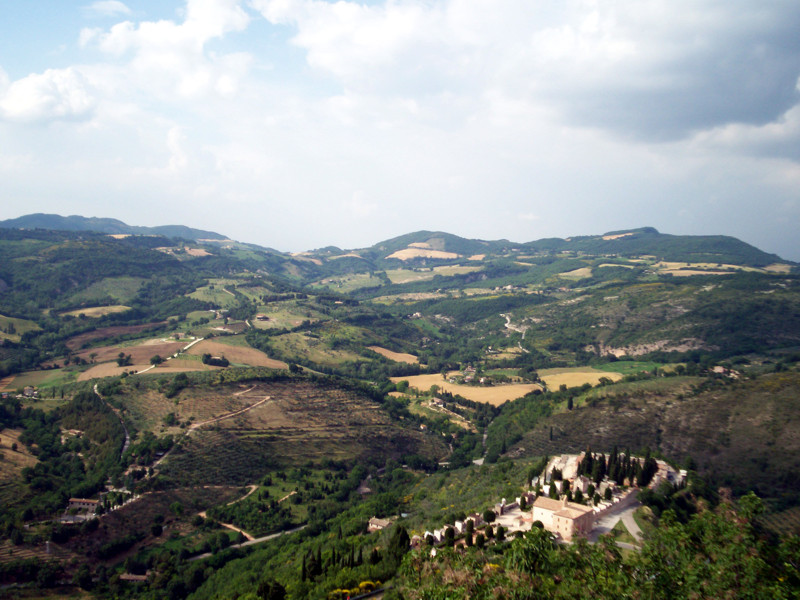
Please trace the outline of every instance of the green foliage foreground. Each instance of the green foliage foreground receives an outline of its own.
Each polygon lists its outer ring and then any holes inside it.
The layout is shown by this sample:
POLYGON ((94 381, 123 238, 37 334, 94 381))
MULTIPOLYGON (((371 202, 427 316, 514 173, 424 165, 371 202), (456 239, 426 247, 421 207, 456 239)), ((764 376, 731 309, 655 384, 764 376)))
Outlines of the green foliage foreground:
POLYGON ((409 553, 404 561, 391 596, 406 599, 533 599, 634 598, 649 599, 696 598, 700 599, 737 598, 800 598, 800 540, 795 536, 772 545, 760 537, 751 520, 759 500, 753 495, 744 498, 739 513, 729 504, 723 504, 713 510, 704 509, 683 525, 668 512, 664 513, 659 526, 645 542, 641 551, 626 558, 609 536, 603 536, 597 544, 591 545, 582 540, 570 546, 557 546, 548 532, 535 528, 519 539, 482 550, 471 548, 464 553, 448 549, 440 550, 432 558, 428 548, 409 553))

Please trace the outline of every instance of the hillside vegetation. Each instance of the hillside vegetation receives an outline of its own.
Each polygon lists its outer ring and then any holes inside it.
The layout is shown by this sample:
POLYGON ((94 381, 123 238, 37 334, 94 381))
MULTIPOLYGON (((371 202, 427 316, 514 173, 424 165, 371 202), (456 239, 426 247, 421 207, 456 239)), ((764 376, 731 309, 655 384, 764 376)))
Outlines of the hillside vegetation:
MULTIPOLYGON (((686 586, 700 586, 708 597, 789 597, 798 590, 796 538, 779 539, 797 523, 800 440, 800 285, 796 265, 725 236, 670 236, 648 228, 522 243, 466 239, 442 232, 419 231, 359 249, 324 248, 293 255, 178 226, 145 231, 111 220, 36 216, 0 226, 0 488, 0 585, 25 584, 36 594, 52 586, 98 598, 347 598, 393 582, 385 597, 555 597, 679 597, 686 586), (645 491, 647 539, 636 554, 622 553, 609 539, 558 548, 537 528, 519 540, 483 537, 484 548, 408 552, 410 538, 521 495, 553 455, 566 452, 614 453, 622 450, 660 457, 689 472, 686 485, 645 491), (97 500, 98 517, 69 504, 70 497, 97 500), (380 531, 366 531, 371 516, 393 522, 380 531), (740 573, 739 577, 714 577, 720 571, 740 573)), ((616 539, 636 541, 622 526, 616 539)))

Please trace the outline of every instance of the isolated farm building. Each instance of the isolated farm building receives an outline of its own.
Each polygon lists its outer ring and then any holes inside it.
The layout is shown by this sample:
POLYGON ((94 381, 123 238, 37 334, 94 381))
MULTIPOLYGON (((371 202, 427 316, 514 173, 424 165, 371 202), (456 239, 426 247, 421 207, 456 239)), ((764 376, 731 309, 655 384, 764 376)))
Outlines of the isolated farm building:
POLYGON ((257 314, 256 316, 256 320, 261 321, 268 321, 269 319, 269 317, 267 315, 263 314, 257 314))
POLYGON ((82 511, 88 511, 94 514, 99 504, 98 500, 75 498, 70 498, 68 503, 67 510, 74 509, 82 511))
POLYGON ((532 516, 534 521, 540 521, 547 530, 558 535, 567 541, 571 541, 575 536, 588 534, 594 526, 594 515, 591 507, 563 500, 556 500, 544 497, 538 497, 533 505, 532 516))
POLYGON ((381 519, 376 517, 372 517, 369 521, 367 531, 371 533, 377 531, 381 530, 389 526, 392 521, 388 519, 381 519))

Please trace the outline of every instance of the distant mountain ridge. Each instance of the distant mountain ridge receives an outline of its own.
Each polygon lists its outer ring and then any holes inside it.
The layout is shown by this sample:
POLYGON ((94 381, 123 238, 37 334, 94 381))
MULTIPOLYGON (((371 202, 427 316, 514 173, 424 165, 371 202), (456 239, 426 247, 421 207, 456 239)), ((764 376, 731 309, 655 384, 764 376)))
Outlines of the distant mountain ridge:
POLYGON ((150 227, 129 225, 117 219, 109 218, 85 217, 77 215, 72 215, 66 217, 54 214, 35 213, 17 218, 0 221, 0 228, 27 229, 44 229, 62 231, 91 231, 113 235, 127 234, 136 235, 161 235, 172 238, 180 238, 194 240, 206 239, 213 240, 225 240, 227 237, 215 232, 196 229, 181 225, 169 225, 150 227))
MULTIPOLYGON (((547 238, 519 243, 504 239, 498 240, 469 239, 445 232, 421 230, 381 241, 367 248, 345 250, 332 246, 306 252, 305 256, 316 257, 330 265, 330 259, 336 259, 338 270, 354 269, 365 261, 379 267, 390 264, 423 262, 452 261, 486 254, 498 257, 528 252, 571 253, 627 257, 652 256, 664 261, 730 264, 761 268, 776 263, 795 264, 776 255, 765 252, 732 236, 718 235, 679 235, 663 234, 651 226, 632 229, 613 231, 598 235, 577 236, 566 238, 547 238)), ((36 213, 0 222, 0 228, 25 229, 44 229, 62 231, 91 231, 108 234, 155 235, 192 240, 224 241, 230 238, 219 233, 196 229, 181 225, 169 225, 149 227, 129 225, 117 219, 36 213)), ((289 255, 265 246, 247 244, 253 248, 279 254, 289 255)))
MULTIPOLYGON (((616 255, 628 257, 651 255, 663 260, 693 263, 727 263, 755 267, 762 267, 779 262, 790 263, 777 255, 765 252, 734 237, 721 235, 706 235, 700 236, 663 234, 653 227, 644 227, 635 229, 614 231, 599 235, 581 236, 566 238, 547 238, 524 243, 516 243, 505 240, 494 241, 467 239, 444 232, 420 231, 399 236, 356 251, 361 256, 375 260, 401 260, 397 254, 405 249, 415 248, 419 249, 426 248, 436 252, 457 254, 461 257, 484 254, 506 255, 512 252, 567 252, 597 255, 616 255)), ((424 257, 428 261, 437 259, 435 255, 424 257)), ((447 260, 442 253, 440 259, 447 260)))

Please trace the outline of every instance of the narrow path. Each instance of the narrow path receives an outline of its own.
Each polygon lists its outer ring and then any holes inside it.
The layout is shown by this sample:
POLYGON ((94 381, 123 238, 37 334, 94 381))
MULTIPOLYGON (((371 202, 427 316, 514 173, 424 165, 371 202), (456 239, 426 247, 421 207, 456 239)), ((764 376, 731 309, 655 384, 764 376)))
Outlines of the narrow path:
POLYGON ((508 329, 522 334, 522 339, 524 339, 528 327, 522 326, 514 326, 511 321, 511 317, 507 314, 503 313, 500 313, 500 316, 505 317, 506 321, 505 327, 508 329))
POLYGON ((258 485, 249 485, 251 486, 247 486, 250 488, 248 492, 243 496, 228 503, 227 502, 227 506, 229 506, 237 503, 245 499, 251 495, 258 489, 258 485))
MULTIPOLYGON (((240 533, 248 540, 253 540, 254 538, 251 534, 237 527, 232 524, 219 522, 219 524, 224 527, 240 533)), ((259 487, 256 485, 249 485, 249 491, 244 495, 226 504, 226 506, 230 506, 239 502, 245 499, 255 492, 259 487)), ((206 511, 202 511, 197 514, 205 519, 207 516, 206 511)))
MULTIPOLYGON (((242 534, 249 541, 256 539, 252 535, 241 529, 233 525, 228 523, 218 522, 219 525, 223 527, 237 532, 242 534)), ((206 511, 203 511, 197 514, 205 519, 207 516, 206 511)))
MULTIPOLYGON (((206 338, 197 338, 180 350, 177 354, 184 353, 194 345, 205 339, 206 338)), ((142 374, 150 371, 154 369, 158 366, 153 364, 146 368, 133 374, 137 375, 142 374)), ((171 360, 174 356, 172 355, 165 357, 164 362, 171 360)))
POLYGON ((196 338, 195 340, 191 342, 180 351, 181 353, 185 352, 193 346, 198 343, 204 340, 206 338, 196 338))
POLYGON ((290 497, 296 494, 298 492, 295 490, 278 500, 278 503, 281 503, 286 500, 290 497))
POLYGON ((236 297, 236 295, 228 290, 224 287, 222 287, 222 291, 229 294, 230 295, 236 297))
POLYGON ((187 431, 187 434, 203 426, 221 421, 245 413, 270 400, 272 396, 265 396, 263 399, 253 404, 236 411, 214 418, 201 422, 190 425, 187 431))

